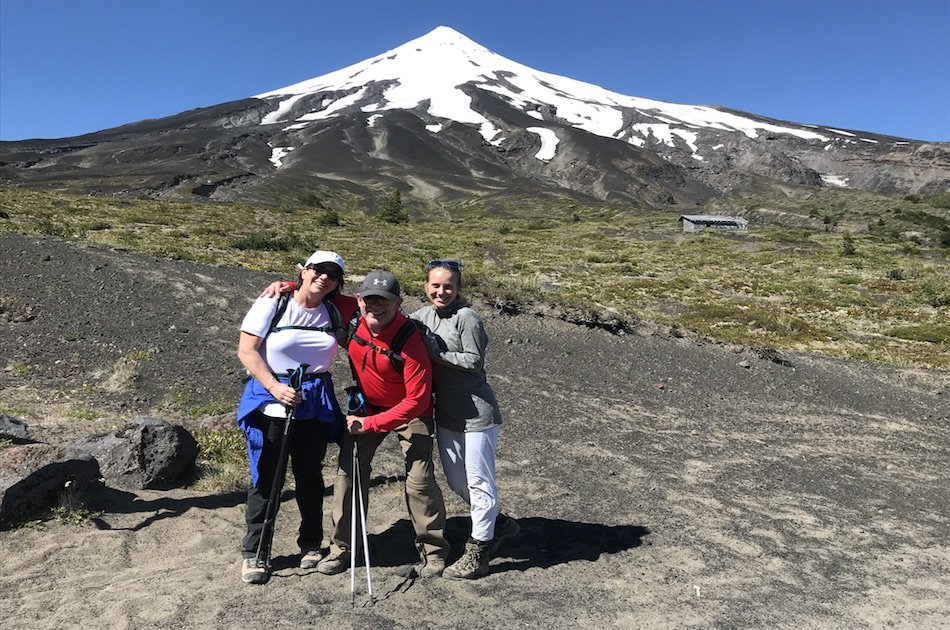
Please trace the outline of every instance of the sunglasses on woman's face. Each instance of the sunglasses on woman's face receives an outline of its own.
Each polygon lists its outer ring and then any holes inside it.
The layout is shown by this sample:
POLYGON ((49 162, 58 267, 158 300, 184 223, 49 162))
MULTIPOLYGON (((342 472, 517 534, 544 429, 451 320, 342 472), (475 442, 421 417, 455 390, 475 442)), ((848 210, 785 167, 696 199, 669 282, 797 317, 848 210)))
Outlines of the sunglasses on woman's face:
POLYGON ((318 275, 325 275, 329 278, 337 281, 341 280, 343 276, 334 268, 326 266, 310 264, 305 267, 311 270, 318 275))
POLYGON ((437 267, 447 267, 456 270, 460 270, 463 266, 461 261, 451 260, 432 260, 427 263, 427 269, 431 269, 437 267))

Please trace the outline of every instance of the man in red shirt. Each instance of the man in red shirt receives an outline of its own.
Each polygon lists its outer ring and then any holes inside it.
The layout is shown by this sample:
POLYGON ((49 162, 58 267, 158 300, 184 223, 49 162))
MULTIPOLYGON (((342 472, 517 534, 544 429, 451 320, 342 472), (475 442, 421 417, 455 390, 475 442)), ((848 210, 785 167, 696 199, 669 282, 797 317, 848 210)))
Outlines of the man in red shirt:
POLYGON ((348 432, 341 447, 332 510, 333 531, 330 541, 330 554, 316 566, 321 573, 334 574, 345 571, 349 565, 349 542, 350 520, 353 516, 352 495, 352 449, 355 440, 359 452, 360 488, 367 506, 371 462, 376 450, 389 432, 396 435, 403 453, 407 475, 405 489, 408 508, 422 562, 419 574, 423 577, 441 576, 450 547, 444 536, 445 508, 442 494, 435 480, 433 458, 433 436, 432 371, 429 356, 420 334, 414 330, 396 357, 391 358, 390 348, 397 333, 408 320, 399 310, 401 302, 399 282, 389 271, 374 270, 366 276, 357 295, 361 316, 353 338, 348 345, 349 357, 366 400, 368 416, 347 416, 348 432))

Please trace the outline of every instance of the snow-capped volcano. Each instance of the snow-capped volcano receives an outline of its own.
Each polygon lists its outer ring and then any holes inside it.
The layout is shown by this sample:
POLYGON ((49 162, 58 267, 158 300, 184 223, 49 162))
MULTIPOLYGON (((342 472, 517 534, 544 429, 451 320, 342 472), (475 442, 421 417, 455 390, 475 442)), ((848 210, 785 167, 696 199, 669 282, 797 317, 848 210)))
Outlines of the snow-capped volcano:
POLYGON ((742 133, 754 139, 763 131, 790 135, 809 140, 830 141, 831 135, 794 127, 777 125, 708 107, 677 104, 619 94, 588 83, 532 69, 494 53, 452 29, 442 25, 431 32, 394 49, 335 72, 255 96, 264 99, 280 99, 277 109, 263 119, 262 124, 303 123, 325 120, 357 107, 368 114, 395 109, 419 109, 434 119, 476 125, 486 141, 499 146, 505 139, 504 131, 472 106, 472 98, 462 87, 468 86, 497 94, 516 109, 540 121, 551 120, 600 136, 621 139, 640 148, 652 141, 672 146, 677 140, 691 148, 696 158, 696 129, 712 129, 742 133), (306 95, 335 94, 340 96, 322 98, 312 110, 302 114, 293 106, 306 95), (630 113, 645 121, 636 123, 630 113))
POLYGON ((93 191, 168 197, 197 195, 225 200, 242 198, 273 199, 320 189, 342 189, 366 199, 395 186, 407 197, 433 204, 442 200, 530 195, 571 196, 683 207, 703 202, 723 192, 772 181, 808 187, 835 186, 904 193, 946 190, 950 184, 950 158, 945 144, 929 144, 870 133, 785 122, 717 107, 679 104, 620 94, 588 83, 540 71, 498 55, 452 29, 441 27, 402 46, 334 72, 245 99, 70 139, 0 142, 0 180, 44 183, 93 191))

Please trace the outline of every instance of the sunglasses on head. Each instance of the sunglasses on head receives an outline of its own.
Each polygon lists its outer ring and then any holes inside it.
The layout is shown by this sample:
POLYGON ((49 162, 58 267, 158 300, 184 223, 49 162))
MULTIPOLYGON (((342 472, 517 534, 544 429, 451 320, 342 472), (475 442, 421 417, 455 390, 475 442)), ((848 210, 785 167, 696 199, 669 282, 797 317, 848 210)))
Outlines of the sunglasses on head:
POLYGON ((336 268, 326 265, 311 264, 304 267, 313 271, 318 275, 326 274, 330 278, 336 280, 341 280, 343 276, 336 268))
POLYGON ((447 267, 451 269, 457 270, 461 270, 463 266, 461 261, 451 260, 432 260, 427 263, 427 269, 431 269, 437 267, 447 267))

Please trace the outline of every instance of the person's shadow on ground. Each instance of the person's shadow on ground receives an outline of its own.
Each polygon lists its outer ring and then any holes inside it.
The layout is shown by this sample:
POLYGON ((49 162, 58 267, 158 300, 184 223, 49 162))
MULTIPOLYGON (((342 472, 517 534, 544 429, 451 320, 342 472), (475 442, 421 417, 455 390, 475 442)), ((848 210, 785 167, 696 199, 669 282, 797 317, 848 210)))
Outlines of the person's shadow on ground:
MULTIPOLYGON (((141 501, 134 493, 105 486, 90 496, 90 506, 107 512, 128 514, 139 513, 152 513, 139 523, 131 527, 115 528, 102 517, 94 517, 90 519, 94 526, 103 530, 116 530, 139 531, 159 520, 180 516, 191 508, 212 509, 238 506, 246 500, 246 492, 239 491, 190 497, 178 499, 167 497, 141 501)), ((280 500, 285 501, 293 494, 285 490, 280 500)))
MULTIPOLYGON (((492 564, 492 573, 550 567, 575 560, 596 561, 602 554, 612 554, 639 547, 650 530, 642 525, 607 525, 537 517, 528 517, 517 519, 521 529, 519 535, 503 543, 494 557, 506 560, 492 564)), ((139 523, 121 530, 138 531, 162 519, 179 516, 191 508, 211 509, 237 506, 245 501, 245 492, 232 492, 179 499, 165 498, 141 501, 132 493, 105 487, 96 495, 96 506, 116 513, 152 513, 139 523)), ((402 518, 381 533, 368 535, 372 566, 380 567, 397 567, 419 564, 419 558, 414 546, 414 533, 408 518, 402 518)), ((452 548, 447 563, 452 563, 461 556, 472 525, 468 517, 458 516, 447 519, 445 535, 452 548)), ((274 571, 295 566, 298 556, 274 556, 271 561, 274 571)), ((93 524, 100 529, 114 529, 101 518, 92 518, 93 524)), ((285 489, 281 495, 281 503, 293 499, 293 492, 285 489)))
MULTIPOLYGON (((639 547, 650 529, 639 525, 605 525, 539 517, 517 518, 521 530, 518 536, 504 542, 494 558, 510 558, 510 560, 492 565, 492 574, 515 570, 522 571, 532 567, 545 568, 576 560, 596 561, 602 554, 612 554, 639 547)), ((419 559, 413 545, 414 533, 408 519, 401 519, 382 533, 368 536, 372 565, 381 567, 406 565, 418 563, 419 559)), ((448 561, 449 565, 461 556, 470 530, 470 519, 466 517, 452 517, 447 520, 446 535, 452 549, 448 561)))

